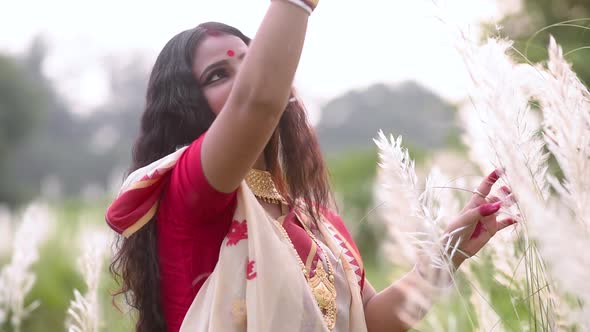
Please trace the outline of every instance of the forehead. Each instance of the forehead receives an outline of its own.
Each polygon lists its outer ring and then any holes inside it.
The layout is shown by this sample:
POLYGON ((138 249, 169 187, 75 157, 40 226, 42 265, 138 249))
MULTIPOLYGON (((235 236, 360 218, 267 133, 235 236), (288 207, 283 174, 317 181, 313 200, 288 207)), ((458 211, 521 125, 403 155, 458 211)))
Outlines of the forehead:
POLYGON ((227 51, 232 50, 239 54, 243 52, 247 49, 247 45, 239 38, 235 36, 227 34, 220 34, 222 35, 214 36, 208 35, 201 41, 195 52, 193 67, 194 71, 198 73, 202 72, 207 66, 223 59, 227 58, 227 51))

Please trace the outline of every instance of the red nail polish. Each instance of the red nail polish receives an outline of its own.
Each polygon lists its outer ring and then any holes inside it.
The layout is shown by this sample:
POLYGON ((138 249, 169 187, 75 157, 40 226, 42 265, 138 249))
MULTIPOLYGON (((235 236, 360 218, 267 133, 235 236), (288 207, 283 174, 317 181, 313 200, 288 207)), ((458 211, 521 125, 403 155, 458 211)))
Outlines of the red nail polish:
POLYGON ((506 186, 502 186, 501 189, 503 193, 507 195, 511 194, 511 190, 506 186))
POLYGON ((491 182, 495 182, 499 179, 502 174, 502 171, 498 169, 489 174, 488 178, 491 182))
POLYGON ((501 204, 501 202, 502 201, 491 204, 486 204, 482 205, 479 207, 479 211, 482 216, 488 216, 496 212, 500 209, 502 202, 501 204))
POLYGON ((479 237, 483 230, 483 225, 479 220, 478 222, 474 230, 474 231, 471 236, 470 239, 473 239, 479 237))

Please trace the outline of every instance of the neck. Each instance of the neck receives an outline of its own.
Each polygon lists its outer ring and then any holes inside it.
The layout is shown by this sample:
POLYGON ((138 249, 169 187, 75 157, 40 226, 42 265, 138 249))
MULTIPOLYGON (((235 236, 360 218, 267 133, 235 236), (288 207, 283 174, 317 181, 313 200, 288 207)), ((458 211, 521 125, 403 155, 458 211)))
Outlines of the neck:
POLYGON ((267 167, 264 155, 264 153, 261 153, 260 155, 252 167, 252 168, 260 170, 267 170, 267 167))

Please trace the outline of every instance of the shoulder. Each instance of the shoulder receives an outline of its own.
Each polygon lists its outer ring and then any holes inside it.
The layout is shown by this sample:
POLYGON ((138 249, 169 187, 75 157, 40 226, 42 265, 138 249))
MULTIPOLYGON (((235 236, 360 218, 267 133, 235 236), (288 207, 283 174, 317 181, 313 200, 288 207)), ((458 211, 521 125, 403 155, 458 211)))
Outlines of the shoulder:
POLYGON ((235 203, 237 190, 229 193, 221 192, 213 188, 204 174, 202 166, 201 153, 201 148, 203 140, 207 132, 202 134, 185 149, 179 158, 171 173, 170 180, 164 193, 164 201, 173 213, 177 215, 180 219, 187 220, 192 223, 201 224, 194 220, 201 220, 205 222, 216 219, 216 217, 235 203))

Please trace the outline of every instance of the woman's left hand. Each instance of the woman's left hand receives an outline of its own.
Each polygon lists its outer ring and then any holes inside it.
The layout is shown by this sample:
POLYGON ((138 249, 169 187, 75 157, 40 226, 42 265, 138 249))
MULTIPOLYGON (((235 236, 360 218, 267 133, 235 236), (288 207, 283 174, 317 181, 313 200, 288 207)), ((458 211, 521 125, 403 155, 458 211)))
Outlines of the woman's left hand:
POLYGON ((452 244, 460 243, 458 248, 452 258, 455 269, 466 259, 474 255, 499 231, 517 222, 512 218, 508 218, 500 220, 497 219, 497 211, 502 207, 508 207, 516 202, 516 200, 508 187, 502 187, 501 189, 505 196, 503 199, 495 196, 488 196, 501 174, 501 170, 497 169, 486 177, 481 183, 473 195, 468 203, 463 209, 458 217, 452 220, 448 225, 446 232, 448 234, 452 234, 452 244))

